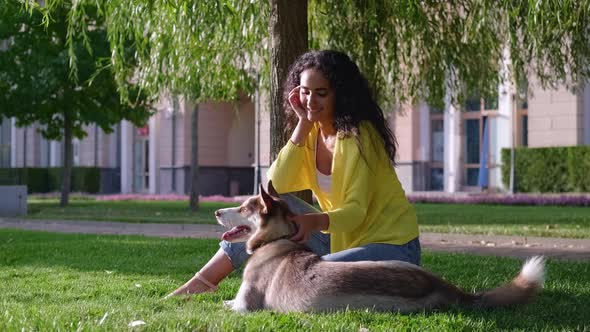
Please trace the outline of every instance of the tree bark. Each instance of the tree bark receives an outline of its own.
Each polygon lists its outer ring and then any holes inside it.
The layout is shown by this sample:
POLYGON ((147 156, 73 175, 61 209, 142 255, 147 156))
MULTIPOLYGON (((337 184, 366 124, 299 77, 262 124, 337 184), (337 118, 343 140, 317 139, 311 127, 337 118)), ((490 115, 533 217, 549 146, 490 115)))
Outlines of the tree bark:
POLYGON ((287 141, 288 137, 283 133, 284 125, 283 94, 283 85, 290 65, 302 54, 307 51, 308 47, 307 8, 307 0, 299 0, 295 1, 285 0, 271 0, 270 27, 270 95, 270 101, 271 121, 270 125, 271 135, 271 159, 274 160, 281 149, 287 141))
POLYGON ((518 88, 516 83, 512 84, 516 87, 512 98, 511 99, 511 135, 512 137, 510 149, 510 164, 509 187, 509 192, 512 196, 516 191, 515 182, 515 152, 517 139, 516 138, 516 133, 517 117, 518 97, 518 88))
MULTIPOLYGON (((271 10, 269 23, 270 43, 270 137, 271 162, 273 161, 287 141, 288 137, 283 130, 285 126, 285 119, 283 107, 283 86, 290 65, 302 54, 308 50, 308 23, 307 18, 308 0, 271 0, 271 10)), ((304 191, 296 195, 311 203, 311 191, 304 191)))
POLYGON ((73 124, 69 111, 64 111, 64 149, 63 160, 62 183, 60 204, 61 208, 67 206, 69 202, 69 197, 71 186, 71 179, 73 159, 72 131, 73 124))
POLYGON ((195 212, 199 210, 199 174, 198 151, 198 121, 199 105, 197 104, 194 109, 192 114, 191 149, 191 182, 189 204, 191 211, 195 212))

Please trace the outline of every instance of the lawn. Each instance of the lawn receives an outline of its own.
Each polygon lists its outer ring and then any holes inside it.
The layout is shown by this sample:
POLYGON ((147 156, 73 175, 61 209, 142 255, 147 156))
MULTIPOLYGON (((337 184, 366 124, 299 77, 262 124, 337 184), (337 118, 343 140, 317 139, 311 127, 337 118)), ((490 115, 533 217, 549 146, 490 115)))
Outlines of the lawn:
POLYGON ((452 233, 539 236, 574 238, 590 238, 590 207, 555 206, 524 206, 490 205, 435 204, 415 204, 421 231, 452 233))
POLYGON ((58 200, 52 199, 28 200, 28 213, 27 218, 36 219, 110 221, 115 221, 135 223, 188 223, 215 224, 214 211, 218 209, 237 205, 228 203, 212 202, 201 202, 199 211, 193 214, 188 208, 188 202, 178 201, 99 201, 84 199, 71 201, 68 207, 64 208, 59 207, 58 200))
MULTIPOLYGON (((457 308, 442 312, 423 312, 407 315, 393 313, 345 312, 326 314, 280 314, 265 312, 243 315, 233 313, 223 308, 221 301, 232 298, 239 286, 239 273, 235 273, 221 285, 219 293, 196 296, 189 301, 181 299, 161 300, 163 296, 192 275, 218 247, 216 241, 210 240, 148 238, 136 236, 107 236, 64 234, 8 230, 0 231, 0 331, 40 330, 84 331, 97 330, 128 330, 130 322, 140 320, 146 323, 141 329, 148 331, 174 330, 223 331, 237 330, 264 331, 290 331, 299 330, 322 331, 382 331, 403 330, 444 331, 539 330, 550 331, 590 329, 587 314, 590 310, 590 263, 548 262, 548 278, 545 289, 534 303, 514 308, 482 311, 457 308)), ((435 254, 427 252, 423 257, 424 266, 466 289, 485 289, 505 282, 520 269, 521 262, 515 259, 473 256, 461 254, 435 254)))
MULTIPOLYGON (((422 231, 476 234, 500 234, 580 238, 590 238, 590 207, 533 206, 473 205, 449 204, 429 204, 421 203, 415 205, 420 226, 422 231)), ((70 206, 64 209, 58 206, 57 200, 29 200, 29 213, 27 218, 41 219, 88 220, 102 221, 177 223, 207 223, 214 224, 213 212, 217 209, 234 205, 229 203, 202 202, 200 211, 194 214, 188 211, 187 203, 182 201, 110 201, 72 200, 70 206)))

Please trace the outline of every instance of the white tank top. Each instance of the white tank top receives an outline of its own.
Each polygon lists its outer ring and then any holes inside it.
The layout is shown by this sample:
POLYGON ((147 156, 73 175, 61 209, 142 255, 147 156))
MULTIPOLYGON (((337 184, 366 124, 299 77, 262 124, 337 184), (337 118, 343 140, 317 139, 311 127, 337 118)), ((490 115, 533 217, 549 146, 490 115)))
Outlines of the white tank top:
MULTIPOLYGON (((329 197, 330 197, 331 191, 331 183, 332 185, 331 175, 326 175, 320 172, 317 168, 317 136, 316 138, 316 147, 314 157, 314 161, 317 177, 317 182, 320 189, 323 193, 329 197)), ((318 135, 319 137, 319 132, 318 135)))

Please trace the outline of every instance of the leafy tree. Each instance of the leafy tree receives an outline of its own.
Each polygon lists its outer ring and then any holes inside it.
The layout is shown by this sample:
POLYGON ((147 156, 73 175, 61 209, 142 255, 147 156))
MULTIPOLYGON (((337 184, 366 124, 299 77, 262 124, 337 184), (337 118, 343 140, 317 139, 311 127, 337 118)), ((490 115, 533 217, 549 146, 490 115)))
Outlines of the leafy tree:
MULTIPOLYGON (((564 83, 574 87, 590 75, 590 0, 564 1, 462 0, 448 1, 398 0, 296 0, 300 8, 309 7, 306 16, 295 10, 291 15, 277 16, 274 10, 289 6, 289 0, 253 1, 228 0, 171 2, 160 0, 147 2, 128 0, 79 0, 78 4, 96 4, 107 20, 114 69, 121 89, 125 91, 127 73, 132 64, 125 61, 127 41, 132 42, 137 51, 134 55, 139 73, 139 84, 153 93, 165 88, 187 93, 198 101, 236 98, 238 91, 252 92, 257 87, 271 86, 271 114, 280 114, 279 104, 272 100, 280 89, 281 79, 256 83, 254 72, 260 73, 262 78, 268 78, 272 68, 280 73, 285 62, 272 60, 274 49, 290 42, 301 34, 307 34, 312 48, 333 48, 347 52, 358 62, 386 110, 395 110, 400 103, 425 100, 440 107, 447 93, 451 92, 452 101, 456 103, 476 91, 486 97, 496 92, 499 80, 519 82, 533 73, 544 87, 564 83), (272 29, 285 25, 295 29, 272 29), (273 52, 268 52, 269 34, 273 52), (310 20, 305 27, 303 15, 310 20)), ((272 137, 282 137, 282 117, 272 117, 272 137)), ((84 24, 72 24, 70 32, 85 35, 84 24)), ((282 144, 273 143, 272 149, 275 154, 282 144)), ((49 4, 60 3, 66 0, 49 0, 49 4)), ((80 11, 79 6, 72 9, 75 14, 80 11)), ((277 56, 284 57, 284 52, 276 52, 277 56)))
POLYGON ((459 0, 455 1, 323 0, 311 2, 311 32, 312 48, 325 47, 344 50, 351 54, 362 68, 380 99, 391 108, 401 101, 427 100, 440 106, 447 92, 452 90, 454 101, 460 101, 475 92, 480 92, 484 97, 496 95, 499 79, 521 82, 532 74, 539 78, 544 87, 560 84, 577 84, 590 75, 590 0, 566 1, 459 0), (508 66, 508 72, 502 70, 502 66, 508 66))
MULTIPOLYGON (((268 82, 268 69, 263 64, 267 59, 268 48, 264 39, 268 32, 268 4, 237 0, 225 1, 188 1, 184 2, 162 1, 139 2, 131 0, 101 1, 80 0, 77 7, 71 9, 70 33, 84 39, 89 39, 88 20, 80 11, 80 7, 94 6, 104 16, 107 26, 107 34, 112 52, 111 65, 124 102, 128 99, 129 72, 135 72, 134 80, 146 93, 156 99, 160 93, 182 94, 196 103, 206 101, 227 101, 238 100, 240 92, 253 93, 259 84, 256 77, 262 77, 268 82)), ((192 210, 198 210, 198 179, 197 142, 198 104, 194 110, 192 122, 193 129, 191 159, 191 188, 190 206, 192 210)), ((26 3, 29 8, 41 10, 47 18, 51 16, 52 7, 65 2, 61 0, 49 1, 47 7, 40 7, 33 3, 26 3)), ((72 61, 72 71, 76 66, 76 62, 72 61)))
POLYGON ((137 124, 143 124, 149 115, 147 99, 138 93, 138 89, 128 86, 128 103, 121 103, 110 67, 97 66, 97 61, 108 61, 110 51, 103 23, 93 7, 78 8, 88 20, 87 33, 83 38, 77 38, 71 32, 68 22, 76 12, 68 3, 56 4, 51 11, 51 24, 43 26, 44 15, 36 11, 27 13, 19 2, 4 0, 0 2, 0 40, 5 40, 6 49, 0 51, 0 115, 7 117, 16 117, 18 127, 37 123, 41 125, 40 131, 45 138, 56 140, 64 138, 63 180, 60 206, 68 205, 73 160, 72 137, 83 138, 86 134, 83 126, 93 123, 97 124, 106 132, 112 132, 111 126, 125 118, 137 124), (69 67, 72 61, 76 62, 76 67, 69 67))

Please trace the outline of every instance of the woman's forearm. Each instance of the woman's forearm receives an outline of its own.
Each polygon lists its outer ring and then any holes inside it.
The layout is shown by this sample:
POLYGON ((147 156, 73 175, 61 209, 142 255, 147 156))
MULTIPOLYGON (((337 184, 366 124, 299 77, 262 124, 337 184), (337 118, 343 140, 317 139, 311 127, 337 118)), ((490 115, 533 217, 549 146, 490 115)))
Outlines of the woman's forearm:
POLYGON ((317 224, 319 228, 320 231, 324 231, 328 229, 330 221, 329 216, 327 213, 321 213, 317 214, 317 224))
POLYGON ((313 123, 308 121, 302 120, 300 120, 294 130, 292 134, 290 139, 295 145, 302 146, 304 143, 307 137, 313 126, 313 123))

